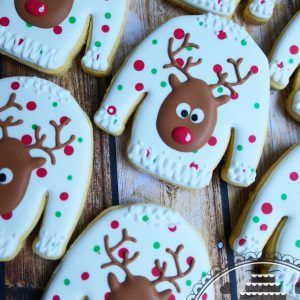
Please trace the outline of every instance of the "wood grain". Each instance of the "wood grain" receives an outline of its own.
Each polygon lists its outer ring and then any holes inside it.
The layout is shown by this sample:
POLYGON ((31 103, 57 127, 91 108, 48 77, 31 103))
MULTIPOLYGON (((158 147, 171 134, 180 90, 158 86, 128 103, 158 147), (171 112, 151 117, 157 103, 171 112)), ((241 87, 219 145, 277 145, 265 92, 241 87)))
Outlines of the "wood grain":
MULTIPOLYGON (((232 253, 227 243, 231 230, 237 220, 243 206, 253 188, 237 188, 229 186, 220 180, 220 167, 215 171, 213 179, 209 187, 198 191, 186 191, 161 182, 132 168, 124 157, 124 149, 130 133, 130 124, 124 135, 117 139, 110 137, 94 127, 95 151, 94 172, 89 194, 81 219, 73 236, 73 240, 87 226, 89 222, 105 208, 120 203, 126 203, 143 200, 167 205, 178 211, 202 233, 210 250, 212 263, 215 266, 225 259, 232 260, 232 253), (219 240, 225 244, 223 250, 217 247, 219 240)), ((36 228, 27 241, 24 248, 14 261, 0 265, 0 278, 2 282, 0 288, 0 299, 17 300, 29 299, 33 300, 40 299, 43 290, 58 263, 46 261, 33 254, 31 246, 38 232, 36 228)), ((71 91, 82 107, 88 114, 92 118, 97 109, 111 78, 103 79, 97 79, 83 73, 80 67, 80 61, 78 57, 69 72, 61 78, 54 78, 38 73, 7 58, 0 58, 0 71, 1 77, 21 75, 31 76, 35 75, 52 81, 71 91)), ((161 0, 131 0, 131 7, 126 28, 114 67, 114 73, 121 66, 124 60, 137 44, 156 28, 172 17, 187 13, 182 10, 176 8, 161 0)), ((271 96, 270 128, 261 163, 258 172, 259 178, 288 147, 300 140, 299 125, 294 122, 285 114, 285 102, 289 93, 289 88, 281 92, 272 91, 271 96)), ((241 16, 246 3, 242 2, 234 16, 234 20, 245 27, 264 51, 268 53, 274 42, 289 20, 300 8, 299 0, 279 0, 274 15, 269 23, 263 26, 251 26, 246 24, 241 16)), ((237 294, 236 286, 232 284, 232 295, 225 298, 218 291, 216 299, 235 299, 237 294)), ((238 273, 224 279, 233 281, 242 275, 238 273)))

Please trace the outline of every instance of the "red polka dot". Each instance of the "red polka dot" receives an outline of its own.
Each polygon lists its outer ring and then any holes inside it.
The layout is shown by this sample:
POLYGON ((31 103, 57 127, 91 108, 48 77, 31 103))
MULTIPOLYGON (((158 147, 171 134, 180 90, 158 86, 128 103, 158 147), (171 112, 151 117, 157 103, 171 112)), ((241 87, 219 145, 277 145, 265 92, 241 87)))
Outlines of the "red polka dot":
POLYGON ((218 37, 221 41, 222 40, 226 39, 227 35, 226 32, 225 32, 221 30, 220 32, 219 30, 218 37))
POLYGON ((11 84, 11 88, 14 90, 18 90, 20 87, 20 86, 19 82, 14 82, 11 84))
POLYGON ((212 147, 217 145, 217 138, 215 137, 211 137, 208 142, 209 146, 213 146, 212 147))
POLYGON ((260 226, 260 230, 263 231, 267 231, 268 227, 266 224, 263 224, 260 226))
POLYGON ((110 27, 107 25, 103 25, 102 28, 101 28, 104 33, 106 33, 110 31, 110 27))
POLYGON ((127 248, 122 248, 118 251, 118 255, 120 258, 124 258, 126 254, 130 253, 129 252, 127 248))
POLYGON ((114 106, 109 106, 107 109, 107 113, 110 115, 115 115, 117 111, 116 107, 114 106))
POLYGON ((177 60, 176 58, 176 62, 178 66, 182 67, 184 64, 184 60, 182 58, 178 58, 177 60))
POLYGON ((236 92, 234 95, 233 92, 230 96, 231 99, 233 100, 237 100, 239 98, 239 94, 236 92))
POLYGON ((144 85, 141 83, 137 83, 135 86, 136 91, 142 91, 144 89, 144 85))
POLYGON ((47 170, 43 168, 39 168, 36 173, 39 178, 43 178, 47 176, 47 170))
POLYGON ((116 220, 115 220, 111 222, 111 228, 113 229, 117 229, 119 226, 119 222, 116 220))
POLYGON ((207 300, 208 298, 207 292, 206 294, 205 292, 202 296, 202 300, 207 300))
POLYGON ((167 299, 170 300, 176 300, 176 298, 173 294, 167 299))
POLYGON ((35 110, 37 106, 35 102, 33 101, 31 101, 27 103, 26 108, 30 111, 34 111, 35 110))
POLYGON ((135 61, 134 65, 134 69, 137 71, 142 71, 145 67, 145 65, 143 61, 142 60, 139 60, 135 61))
POLYGON ((183 39, 185 35, 185 33, 183 29, 176 29, 174 32, 174 37, 177 39, 183 39))
POLYGON ((293 181, 297 181, 299 178, 299 174, 296 172, 292 172, 290 175, 290 179, 293 181))
POLYGON ((10 220, 12 218, 13 214, 14 213, 10 212, 6 214, 2 214, 1 216, 3 220, 10 220))
POLYGON ((104 295, 104 299, 107 300, 108 300, 111 294, 112 293, 108 292, 104 295))
POLYGON ((222 72, 222 66, 220 64, 216 64, 215 66, 214 64, 213 70, 215 73, 219 73, 222 72))
POLYGON ((194 262, 194 258, 191 256, 187 258, 186 261, 187 264, 190 265, 194 262))
POLYGON ((29 135, 25 135, 21 138, 21 142, 25 145, 27 146, 31 144, 32 142, 32 137, 29 135))
POLYGON ((58 35, 61 34, 63 30, 61 26, 55 26, 53 29, 54 33, 58 35))
POLYGON ((55 300, 60 300, 60 297, 58 295, 54 295, 52 299, 55 300))
POLYGON ((265 214, 271 214, 273 210, 273 208, 271 204, 272 203, 264 203, 261 208, 262 212, 265 214))
POLYGON ((62 124, 69 120, 69 118, 65 116, 62 116, 60 119, 60 123, 62 124))
POLYGON ((69 156, 73 155, 74 151, 74 148, 71 146, 69 145, 65 147, 64 150, 65 155, 69 156))
POLYGON ((255 143, 256 141, 256 136, 255 135, 251 135, 249 138, 249 142, 251 143, 255 143))
POLYGON ((247 241, 247 240, 243 238, 241 239, 240 239, 238 243, 239 243, 239 246, 243 246, 247 241))
POLYGON ((81 274, 81 279, 85 281, 86 280, 88 280, 90 276, 88 272, 85 272, 81 274))
POLYGON ((5 27, 9 25, 10 21, 7 17, 3 17, 1 18, 0 19, 0 25, 5 27))
POLYGON ((151 272, 153 276, 157 277, 160 276, 161 272, 160 271, 157 267, 153 267, 151 272))
POLYGON ((257 66, 252 66, 250 70, 253 74, 257 74, 259 70, 257 66))
POLYGON ((68 200, 69 196, 68 193, 64 192, 60 194, 60 200, 64 201, 68 200))
POLYGON ((170 232, 176 232, 177 230, 177 226, 175 225, 172 225, 168 226, 168 228, 170 232))
POLYGON ((298 46, 294 45, 293 44, 290 48, 290 53, 294 55, 298 54, 299 50, 298 46))

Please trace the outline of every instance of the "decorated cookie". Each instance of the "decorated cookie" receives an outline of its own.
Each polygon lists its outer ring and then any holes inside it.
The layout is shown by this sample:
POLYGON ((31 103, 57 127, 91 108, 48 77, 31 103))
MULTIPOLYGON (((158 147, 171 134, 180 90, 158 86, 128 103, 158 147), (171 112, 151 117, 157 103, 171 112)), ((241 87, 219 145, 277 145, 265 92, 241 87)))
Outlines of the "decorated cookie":
MULTIPOLYGON (((250 199, 243 212, 231 238, 231 244, 234 250, 239 254, 256 253, 259 257, 263 248, 266 254, 279 253, 282 257, 286 257, 286 262, 298 259, 300 259, 300 237, 299 230, 300 222, 299 215, 300 167, 299 163, 300 151, 300 145, 297 145, 282 157, 267 173, 250 199)), ((284 290, 297 299, 300 299, 300 294, 295 295, 295 286, 300 278, 300 274, 294 274, 287 269, 281 273, 279 280, 283 282, 284 290)), ((278 270, 279 266, 276 265, 274 269, 278 270)))
POLYGON ((300 63, 300 38, 299 34, 300 20, 300 12, 298 12, 288 25, 279 38, 271 52, 270 58, 270 62, 271 84, 273 88, 281 90, 285 88, 289 83, 291 77, 293 73, 297 72, 292 91, 289 97, 288 104, 287 108, 291 116, 295 119, 300 122, 300 98, 299 94, 300 86, 300 73, 298 68, 300 63))
POLYGON ((42 226, 33 247, 34 251, 42 257, 50 259, 57 259, 64 254, 66 246, 79 217, 86 197, 92 165, 93 149, 92 128, 88 118, 69 92, 48 81, 37 78, 23 77, 13 77, 0 80, 0 260, 5 261, 14 258, 22 246, 24 241, 39 220, 46 205, 42 226))
POLYGON ((47 74, 58 75, 67 71, 71 63, 87 40, 86 52, 82 60, 82 66, 85 71, 97 76, 108 75, 114 58, 124 25, 125 17, 129 0, 13 0, 9 1, 0 0, 0 53, 6 55, 47 74))
POLYGON ((276 0, 249 0, 246 8, 244 11, 244 16, 246 20, 252 23, 259 24, 267 23, 272 16, 276 2, 276 0))
POLYGON ((231 139, 226 164, 223 170, 223 177, 227 182, 240 186, 248 186, 255 181, 256 171, 264 144, 268 120, 270 87, 269 82, 269 71, 267 58, 245 30, 231 21, 211 14, 199 16, 186 16, 175 18, 164 25, 153 33, 134 51, 116 77, 95 117, 96 124, 108 133, 115 135, 122 134, 129 116, 133 113, 139 102, 142 102, 135 117, 132 134, 127 150, 127 157, 137 168, 176 185, 189 188, 200 188, 209 184, 214 170, 225 153, 231 139))
MULTIPOLYGON (((137 204, 130 206, 114 208, 104 212, 92 223, 75 243, 66 255, 54 275, 42 299, 47 300, 74 300, 85 299, 96 300, 100 299, 111 300, 119 299, 142 300, 175 300, 188 299, 193 287, 210 269, 208 254, 203 240, 182 217, 170 209, 150 204, 137 204)), ((215 299, 212 290, 207 290, 199 299, 206 300, 215 299)))

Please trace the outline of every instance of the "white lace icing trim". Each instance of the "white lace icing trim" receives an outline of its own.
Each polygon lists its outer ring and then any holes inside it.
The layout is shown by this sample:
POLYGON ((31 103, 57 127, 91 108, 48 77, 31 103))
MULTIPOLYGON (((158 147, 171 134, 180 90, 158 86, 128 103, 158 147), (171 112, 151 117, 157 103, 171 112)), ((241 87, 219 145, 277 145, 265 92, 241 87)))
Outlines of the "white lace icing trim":
POLYGON ((282 292, 241 292, 240 295, 243 296, 286 296, 286 293, 282 292))
POLYGON ((268 0, 263 3, 262 4, 261 0, 254 0, 252 4, 249 7, 250 12, 255 16, 262 19, 268 19, 272 16, 275 4, 276 4, 276 0, 268 0))
POLYGON ((269 286, 273 287, 276 286, 276 287, 280 286, 280 283, 254 283, 250 282, 245 284, 247 285, 245 286, 251 287, 249 286, 255 287, 259 286, 260 287, 264 286, 265 287, 271 287, 269 286))
POLYGON ((101 50, 101 46, 100 48, 96 47, 91 48, 93 49, 88 50, 84 57, 82 58, 82 62, 85 67, 98 71, 104 71, 108 70, 109 66, 107 61, 102 57, 103 55, 103 51, 101 50))
POLYGON ((284 86, 288 85, 290 76, 293 71, 293 67, 288 64, 284 64, 286 65, 282 68, 279 68, 278 65, 279 64, 283 63, 282 62, 278 60, 274 61, 273 60, 270 64, 270 72, 271 80, 274 82, 284 86))
POLYGON ((292 110, 293 108, 293 112, 299 116, 300 116, 300 89, 295 95, 292 110))
POLYGON ((255 180, 257 173, 256 175, 255 167, 242 163, 238 162, 234 162, 229 169, 227 173, 227 177, 230 182, 245 186, 251 185, 255 180))
POLYGON ((105 105, 107 106, 102 106, 97 112, 95 115, 94 120, 97 125, 102 128, 103 128, 112 134, 116 134, 117 133, 123 129, 123 125, 121 121, 120 123, 119 120, 117 111, 115 115, 110 115, 108 112, 111 107, 110 105, 105 105))
POLYGON ((16 233, 8 233, 3 230, 1 230, 0 233, 0 259, 3 260, 10 258, 15 255, 20 243, 20 236, 16 233))

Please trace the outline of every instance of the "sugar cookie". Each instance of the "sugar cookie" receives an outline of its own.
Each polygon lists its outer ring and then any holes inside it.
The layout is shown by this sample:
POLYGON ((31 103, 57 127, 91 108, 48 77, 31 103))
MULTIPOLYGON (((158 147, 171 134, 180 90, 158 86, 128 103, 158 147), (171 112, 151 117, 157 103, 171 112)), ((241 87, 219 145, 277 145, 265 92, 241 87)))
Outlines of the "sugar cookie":
POLYGON ((244 11, 244 16, 246 20, 252 23, 257 24, 263 24, 269 21, 273 14, 274 9, 276 2, 276 0, 248 0, 248 4, 245 10, 244 11))
POLYGON ((189 188, 200 188, 209 184, 214 170, 223 156, 229 144, 232 132, 232 137, 226 164, 222 173, 223 179, 236 186, 248 186, 255 181, 256 173, 265 139, 268 121, 270 88, 268 61, 264 54, 245 30, 231 21, 211 14, 197 16, 183 16, 171 20, 151 34, 132 54, 115 78, 95 116, 95 123, 106 132, 115 135, 122 134, 129 117, 135 110, 139 102, 142 102, 135 116, 131 139, 127 149, 127 155, 131 163, 139 169, 176 185, 189 188))
POLYGON ((96 76, 104 76, 110 73, 111 68, 124 25, 129 0, 62 0, 0 0, 0 53, 6 55, 47 74, 60 75, 66 72, 87 39, 87 46, 85 54, 82 60, 82 66, 85 71, 96 76))
MULTIPOLYGON (((108 300, 119 299, 143 299, 148 300, 159 299, 163 300, 174 299, 187 299, 193 287, 211 269, 205 244, 200 236, 181 216, 170 209, 151 204, 136 204, 130 206, 118 207, 105 211, 88 227, 66 255, 54 275, 44 295, 43 300, 77 300, 87 298, 91 300, 104 299, 108 300)), ((200 298, 209 300, 214 299, 213 291, 210 289, 200 298)))
MULTIPOLYGON (((266 254, 278 252, 281 256, 293 257, 299 260, 300 256, 300 239, 299 228, 300 224, 299 213, 300 167, 299 163, 300 151, 300 145, 296 145, 283 156, 266 174, 251 197, 245 208, 233 233, 230 242, 234 250, 240 254, 244 254, 252 252, 259 253, 264 249, 266 254)), ((283 281, 283 290, 300 300, 300 295, 295 295, 295 285, 300 277, 299 273, 297 278, 292 272, 286 270, 280 274, 279 281, 283 281)), ((281 266, 275 265, 276 271, 281 266)))
POLYGON ((0 261, 6 261, 14 258, 22 247, 24 241, 38 221, 46 205, 43 222, 38 237, 34 243, 33 250, 42 257, 49 259, 57 259, 64 254, 67 243, 80 215, 88 187, 92 167, 93 153, 93 145, 92 128, 88 118, 69 92, 48 81, 37 78, 23 77, 13 77, 0 80, 0 245, 0 261))

